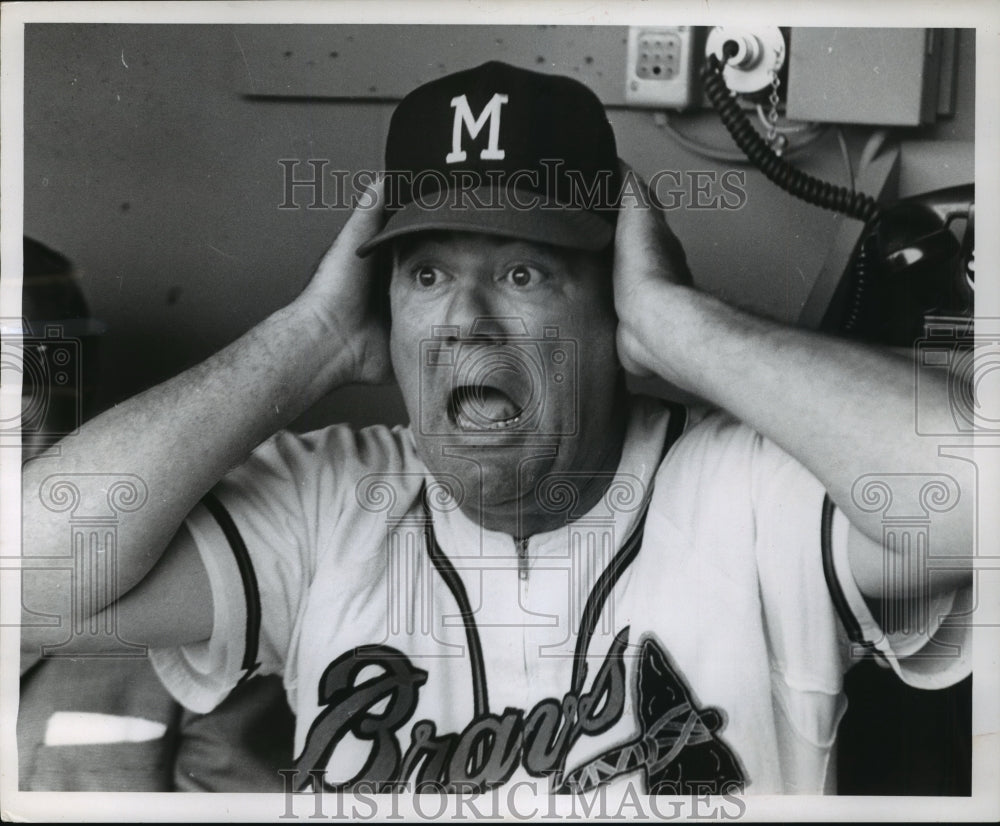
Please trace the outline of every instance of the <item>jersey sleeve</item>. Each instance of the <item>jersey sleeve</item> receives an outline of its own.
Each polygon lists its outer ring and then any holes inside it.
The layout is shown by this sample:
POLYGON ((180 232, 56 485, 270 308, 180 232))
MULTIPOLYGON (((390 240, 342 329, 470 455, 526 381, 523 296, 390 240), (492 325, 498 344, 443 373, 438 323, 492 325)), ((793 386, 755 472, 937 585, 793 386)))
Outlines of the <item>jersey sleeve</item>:
POLYGON ((201 713, 212 710, 237 684, 255 674, 284 674, 300 612, 304 609, 310 576, 315 564, 315 529, 307 515, 323 484, 324 472, 317 469, 327 447, 313 434, 301 436, 283 431, 260 445, 243 465, 228 473, 185 520, 208 574, 213 602, 213 634, 207 642, 151 651, 151 660, 162 682, 184 706, 201 713))
POLYGON ((773 443, 755 434, 753 481, 756 540, 762 603, 767 617, 775 664, 792 683, 813 681, 822 686, 839 683, 840 673, 871 652, 909 685, 919 688, 940 688, 956 683, 971 672, 971 631, 961 619, 971 606, 971 587, 892 601, 892 612, 874 609, 858 588, 848 562, 849 521, 839 509, 832 508, 830 539, 825 548, 822 536, 825 489, 812 473, 773 443), (838 657, 816 655, 834 639, 838 657))
POLYGON ((843 595, 844 602, 841 612, 847 618, 845 624, 855 622, 855 634, 851 636, 851 661, 871 650, 880 663, 890 668, 906 683, 916 688, 937 689, 952 685, 971 674, 971 649, 972 627, 968 620, 974 607, 972 584, 950 591, 884 602, 868 601, 860 591, 851 575, 848 554, 849 522, 841 511, 835 509, 830 564, 843 595))

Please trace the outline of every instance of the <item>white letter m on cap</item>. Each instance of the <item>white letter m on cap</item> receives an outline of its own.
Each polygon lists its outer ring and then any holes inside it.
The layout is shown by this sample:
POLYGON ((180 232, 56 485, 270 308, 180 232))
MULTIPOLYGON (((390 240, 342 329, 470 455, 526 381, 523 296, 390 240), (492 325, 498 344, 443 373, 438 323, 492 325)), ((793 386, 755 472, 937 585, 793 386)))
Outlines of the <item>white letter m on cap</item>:
POLYGON ((482 160, 503 160, 505 156, 504 150, 499 148, 500 109, 509 100, 507 95, 495 93, 479 115, 478 120, 474 118, 465 94, 454 98, 450 102, 451 107, 455 109, 452 150, 445 158, 447 164, 465 161, 467 156, 461 145, 463 123, 472 139, 477 137, 488 119, 490 123, 488 146, 479 153, 482 160))

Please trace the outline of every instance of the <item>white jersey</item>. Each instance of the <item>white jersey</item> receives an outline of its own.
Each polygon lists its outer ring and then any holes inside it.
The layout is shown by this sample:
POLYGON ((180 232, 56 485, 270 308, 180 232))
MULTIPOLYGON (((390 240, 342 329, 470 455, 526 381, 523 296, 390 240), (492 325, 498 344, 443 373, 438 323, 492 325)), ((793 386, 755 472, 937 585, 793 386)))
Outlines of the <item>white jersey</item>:
POLYGON ((857 654, 831 598, 832 589, 885 660, 913 686, 940 687, 962 679, 971 668, 965 631, 942 621, 968 608, 969 593, 947 594, 930 607, 927 626, 894 636, 881 633, 847 569, 845 517, 834 515, 832 557, 825 572, 820 536, 824 489, 802 465, 757 433, 717 412, 690 427, 663 455, 673 414, 659 401, 635 398, 621 460, 602 500, 587 513, 576 513, 572 479, 542 479, 539 500, 568 516, 568 526, 521 542, 473 524, 457 506, 458 480, 432 478, 417 456, 409 429, 332 427, 309 435, 277 434, 221 483, 187 521, 210 576, 214 605, 214 636, 206 643, 153 652, 153 662, 165 685, 190 709, 207 712, 249 673, 281 673, 297 720, 295 788, 349 789, 356 782, 484 789, 527 780, 540 791, 579 793, 603 784, 634 783, 641 794, 833 792, 833 744, 845 705, 842 676, 857 654))

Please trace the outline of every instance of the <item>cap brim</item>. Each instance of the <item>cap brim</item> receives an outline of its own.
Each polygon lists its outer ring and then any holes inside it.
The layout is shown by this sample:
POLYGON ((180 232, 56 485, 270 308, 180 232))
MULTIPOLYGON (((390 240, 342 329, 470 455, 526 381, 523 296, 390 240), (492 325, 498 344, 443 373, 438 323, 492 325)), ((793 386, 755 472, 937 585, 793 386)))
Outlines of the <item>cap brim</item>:
POLYGON ((488 186, 479 189, 458 193, 441 193, 441 204, 408 203, 392 214, 381 231, 358 247, 357 256, 365 257, 388 240, 417 232, 439 230, 476 232, 589 251, 602 251, 611 241, 616 230, 610 221, 588 210, 537 203, 541 196, 527 192, 518 204, 531 204, 525 207, 512 205, 509 198, 498 205, 498 193, 488 186))

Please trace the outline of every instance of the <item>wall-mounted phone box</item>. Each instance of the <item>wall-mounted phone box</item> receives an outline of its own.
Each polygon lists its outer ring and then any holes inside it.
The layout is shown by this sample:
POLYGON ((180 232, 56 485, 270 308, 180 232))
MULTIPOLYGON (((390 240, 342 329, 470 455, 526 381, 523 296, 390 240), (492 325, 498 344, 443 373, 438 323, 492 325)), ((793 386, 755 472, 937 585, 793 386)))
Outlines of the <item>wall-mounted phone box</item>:
POLYGON ((684 109, 694 103, 694 95, 698 42, 696 35, 698 30, 689 26, 643 26, 629 28, 626 59, 625 99, 627 105, 656 108, 684 109))
POLYGON ((793 120, 903 126, 917 126, 934 121, 938 114, 947 114, 951 104, 951 87, 954 76, 955 30, 914 28, 908 29, 794 28, 790 36, 788 88, 785 114, 793 120))

